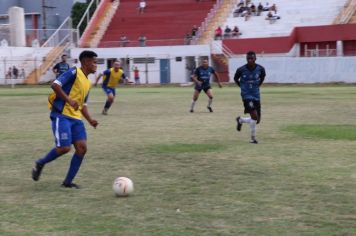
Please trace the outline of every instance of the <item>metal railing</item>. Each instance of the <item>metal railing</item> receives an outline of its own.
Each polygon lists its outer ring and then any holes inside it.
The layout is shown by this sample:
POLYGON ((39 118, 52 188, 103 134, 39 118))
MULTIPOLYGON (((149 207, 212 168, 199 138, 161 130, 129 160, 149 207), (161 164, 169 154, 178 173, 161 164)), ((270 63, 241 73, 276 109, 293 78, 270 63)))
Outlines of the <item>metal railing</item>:
POLYGON ((199 40, 202 36, 205 31, 207 30, 210 23, 216 14, 217 10, 219 9, 222 4, 224 0, 217 0, 215 4, 211 10, 209 12, 207 16, 202 23, 200 27, 198 27, 198 29, 196 33, 196 35, 192 40, 192 44, 197 44, 199 40))
POLYGON ((147 39, 143 42, 144 41, 139 41, 138 39, 134 40, 126 39, 128 40, 122 40, 118 39, 117 41, 101 41, 99 45, 101 46, 99 47, 134 47, 155 46, 164 46, 183 45, 187 45, 191 44, 186 40, 188 39, 181 38, 177 39, 161 39, 153 40, 147 39))
POLYGON ((81 32, 82 28, 80 28, 84 26, 84 23, 86 27, 91 19, 91 18, 94 14, 95 13, 91 14, 90 10, 92 7, 94 3, 96 8, 99 4, 99 0, 92 0, 89 4, 81 19, 78 24, 76 28, 77 33, 77 37, 78 41, 80 40, 81 36, 81 32))
POLYGON ((69 42, 73 44, 77 45, 77 41, 78 39, 74 37, 74 32, 76 32, 72 29, 72 25, 71 18, 67 17, 64 21, 55 31, 48 39, 46 42, 41 45, 41 47, 51 47, 62 46, 67 43, 69 42))

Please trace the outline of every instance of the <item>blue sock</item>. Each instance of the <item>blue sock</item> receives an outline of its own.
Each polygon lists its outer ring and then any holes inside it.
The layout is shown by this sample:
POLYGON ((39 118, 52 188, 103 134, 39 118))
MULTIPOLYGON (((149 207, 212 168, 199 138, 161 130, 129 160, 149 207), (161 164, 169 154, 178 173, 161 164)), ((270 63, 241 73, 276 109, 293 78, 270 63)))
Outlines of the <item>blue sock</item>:
POLYGON ((36 163, 41 164, 39 165, 44 165, 54 160, 61 155, 57 154, 56 149, 57 148, 53 148, 47 155, 42 158, 37 160, 36 163))
POLYGON ((107 109, 109 109, 111 105, 111 102, 107 101, 106 102, 104 108, 107 109))
POLYGON ((66 177, 64 181, 67 184, 73 183, 72 182, 76 175, 81 165, 82 161, 84 157, 85 156, 80 156, 76 154, 74 154, 72 158, 68 172, 66 177))

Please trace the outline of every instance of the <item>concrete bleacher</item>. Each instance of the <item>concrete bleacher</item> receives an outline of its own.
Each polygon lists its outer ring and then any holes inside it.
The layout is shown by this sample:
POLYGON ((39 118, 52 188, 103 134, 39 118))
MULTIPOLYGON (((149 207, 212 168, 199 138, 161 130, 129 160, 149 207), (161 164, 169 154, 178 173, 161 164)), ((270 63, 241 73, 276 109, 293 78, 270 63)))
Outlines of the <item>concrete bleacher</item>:
POLYGON ((151 0, 147 1, 147 7, 142 15, 138 13, 138 5, 139 1, 135 0, 121 0, 118 9, 99 44, 99 47, 116 47, 120 46, 120 36, 126 36, 129 41, 128 46, 139 46, 138 39, 141 35, 147 37, 146 46, 181 45, 185 43, 184 38, 187 33, 191 33, 193 25, 200 26, 215 2, 216 1, 202 1, 198 2, 195 0, 151 0))
MULTIPOLYGON (((277 15, 281 17, 281 19, 271 22, 265 19, 268 12, 264 11, 260 16, 252 16, 246 22, 244 17, 233 17, 233 12, 236 8, 232 10, 230 15, 222 26, 225 28, 226 24, 231 28, 237 25, 242 33, 242 35, 238 38, 255 38, 264 37, 285 36, 290 34, 294 27, 301 26, 331 25, 338 14, 343 8, 347 1, 348 0, 316 0, 312 1, 306 0, 275 0, 272 2, 269 1, 269 5, 276 4, 277 6, 277 15)), ((251 1, 257 6, 260 1, 251 1)), ((266 1, 262 1, 262 5, 266 6, 266 1)))

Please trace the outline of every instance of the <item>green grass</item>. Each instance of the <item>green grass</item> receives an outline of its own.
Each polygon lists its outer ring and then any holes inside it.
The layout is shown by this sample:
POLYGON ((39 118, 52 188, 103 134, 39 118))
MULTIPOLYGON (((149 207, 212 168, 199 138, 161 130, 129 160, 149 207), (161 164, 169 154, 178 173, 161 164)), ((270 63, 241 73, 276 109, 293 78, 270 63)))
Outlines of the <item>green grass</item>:
POLYGON ((193 91, 190 87, 119 88, 117 99, 107 116, 101 116, 101 112, 105 97, 100 88, 94 88, 90 94, 89 109, 100 124, 96 130, 87 125, 88 139, 88 153, 75 181, 83 187, 79 190, 63 189, 59 187, 66 173, 70 161, 71 153, 63 156, 46 166, 39 182, 33 182, 30 177, 33 162, 54 147, 47 107, 47 95, 50 91, 49 86, 33 87, 0 88, 0 236, 23 235, 65 236, 90 235, 100 236, 117 235, 254 235, 356 235, 356 162, 355 135, 356 131, 355 86, 266 86, 262 87, 262 121, 257 130, 258 145, 249 144, 249 126, 244 124, 240 133, 236 132, 235 116, 244 112, 237 87, 214 88, 214 114, 206 111, 207 97, 201 93, 194 114, 188 113, 193 91), (127 176, 134 181, 136 191, 129 198, 115 198, 112 189, 112 183, 117 176, 127 176))
POLYGON ((307 138, 327 139, 340 140, 356 140, 356 125, 331 125, 333 124, 327 125, 306 125, 300 124, 302 125, 292 125, 285 128, 286 131, 290 131, 307 138))

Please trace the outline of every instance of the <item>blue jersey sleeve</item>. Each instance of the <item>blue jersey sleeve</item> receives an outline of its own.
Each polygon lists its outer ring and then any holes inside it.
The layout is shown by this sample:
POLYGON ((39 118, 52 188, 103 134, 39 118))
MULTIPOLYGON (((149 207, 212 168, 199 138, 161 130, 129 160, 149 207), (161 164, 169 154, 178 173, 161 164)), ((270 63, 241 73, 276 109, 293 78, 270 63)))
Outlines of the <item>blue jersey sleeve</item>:
POLYGON ((56 83, 61 85, 62 87, 70 83, 73 83, 74 79, 75 81, 76 75, 76 68, 71 68, 71 69, 61 75, 56 79, 56 83))
POLYGON ((110 69, 108 69, 104 71, 103 74, 107 77, 109 77, 111 73, 110 69))
POLYGON ((84 100, 84 104, 87 104, 89 96, 89 91, 88 93, 84 100))

